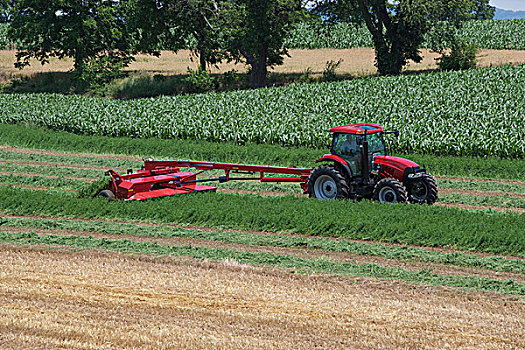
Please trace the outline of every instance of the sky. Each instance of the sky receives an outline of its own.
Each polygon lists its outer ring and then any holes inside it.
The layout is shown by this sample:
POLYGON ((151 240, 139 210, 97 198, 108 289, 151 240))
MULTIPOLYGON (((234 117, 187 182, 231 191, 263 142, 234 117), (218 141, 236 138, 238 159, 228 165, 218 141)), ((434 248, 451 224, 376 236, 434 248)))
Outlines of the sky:
POLYGON ((490 0, 490 5, 494 6, 501 9, 508 10, 521 11, 525 11, 525 0, 490 0))

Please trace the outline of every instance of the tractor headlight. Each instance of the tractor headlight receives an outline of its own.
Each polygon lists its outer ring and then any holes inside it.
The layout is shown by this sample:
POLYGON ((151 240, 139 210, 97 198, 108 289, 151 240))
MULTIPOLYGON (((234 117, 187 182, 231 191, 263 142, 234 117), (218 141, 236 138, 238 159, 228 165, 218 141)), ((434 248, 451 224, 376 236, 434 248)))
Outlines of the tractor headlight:
POLYGON ((422 177, 423 175, 423 173, 410 173, 412 174, 408 174, 408 178, 412 179, 422 177))

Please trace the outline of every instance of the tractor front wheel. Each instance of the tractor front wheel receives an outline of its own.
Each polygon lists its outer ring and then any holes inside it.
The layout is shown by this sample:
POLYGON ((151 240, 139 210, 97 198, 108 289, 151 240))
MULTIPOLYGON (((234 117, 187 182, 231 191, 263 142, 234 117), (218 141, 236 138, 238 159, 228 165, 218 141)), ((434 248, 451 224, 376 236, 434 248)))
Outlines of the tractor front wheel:
POLYGON ((431 175, 425 174, 421 179, 415 182, 410 185, 409 196, 409 200, 413 203, 424 204, 425 202, 430 205, 434 204, 438 198, 438 189, 436 181, 431 175))
POLYGON ((392 178, 386 178, 379 181, 376 185, 374 189, 373 198, 381 203, 406 203, 408 195, 406 190, 404 186, 401 182, 396 179, 392 178))
POLYGON ((333 166, 331 165, 321 165, 313 170, 308 181, 308 193, 310 197, 314 197, 322 200, 339 199, 343 199, 348 198, 349 187, 342 173, 333 166))

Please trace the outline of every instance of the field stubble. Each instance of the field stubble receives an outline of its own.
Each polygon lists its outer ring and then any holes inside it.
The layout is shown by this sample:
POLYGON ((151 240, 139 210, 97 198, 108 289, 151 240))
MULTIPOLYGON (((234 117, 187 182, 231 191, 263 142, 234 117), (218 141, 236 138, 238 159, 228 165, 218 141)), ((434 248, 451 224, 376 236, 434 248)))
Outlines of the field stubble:
POLYGON ((109 254, 90 251, 72 253, 66 250, 12 247, 3 245, 0 251, 2 265, 0 291, 6 307, 0 308, 0 324, 3 344, 10 348, 66 347, 71 349, 140 347, 145 348, 245 348, 412 348, 519 348, 525 336, 522 325, 525 308, 523 300, 499 296, 497 298, 475 293, 451 293, 448 289, 413 287, 403 283, 324 276, 293 275, 277 270, 256 268, 231 261, 221 263, 201 262, 185 259, 138 257, 120 254, 109 254))

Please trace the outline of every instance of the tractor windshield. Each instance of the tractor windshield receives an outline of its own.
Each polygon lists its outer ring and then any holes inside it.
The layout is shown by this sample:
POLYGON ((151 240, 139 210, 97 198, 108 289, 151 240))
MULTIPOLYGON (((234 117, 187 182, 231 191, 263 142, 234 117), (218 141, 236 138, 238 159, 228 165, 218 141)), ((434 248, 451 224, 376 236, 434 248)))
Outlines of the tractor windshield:
POLYGON ((367 136, 367 139, 369 143, 369 153, 372 154, 379 153, 382 155, 386 155, 385 149, 385 145, 381 133, 375 133, 367 136))

